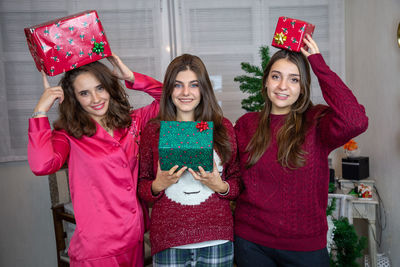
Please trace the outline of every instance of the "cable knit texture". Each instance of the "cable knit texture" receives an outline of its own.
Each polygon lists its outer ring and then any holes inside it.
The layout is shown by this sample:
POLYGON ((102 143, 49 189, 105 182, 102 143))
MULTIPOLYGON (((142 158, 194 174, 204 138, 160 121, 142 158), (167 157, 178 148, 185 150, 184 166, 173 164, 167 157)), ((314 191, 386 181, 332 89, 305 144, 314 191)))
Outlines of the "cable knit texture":
POLYGON ((223 123, 226 128, 231 141, 232 155, 230 161, 223 166, 222 179, 226 181, 229 185, 230 189, 228 194, 223 196, 214 192, 207 200, 198 205, 182 205, 167 198, 164 191, 156 196, 152 196, 151 185, 156 176, 157 171, 159 131, 159 122, 154 122, 148 123, 142 135, 142 142, 140 146, 140 168, 138 191, 141 198, 148 202, 153 202, 150 231, 150 236, 152 255, 168 248, 189 244, 213 240, 229 240, 233 241, 233 219, 229 203, 229 200, 233 200, 239 195, 240 189, 240 172, 233 126, 229 120, 224 119, 223 123))
POLYGON ((270 145, 267 150, 255 165, 248 169, 244 168, 249 155, 245 151, 250 140, 256 130, 259 119, 259 113, 247 113, 240 118, 235 126, 237 138, 244 190, 238 199, 235 214, 235 234, 249 241, 272 248, 297 251, 311 251, 324 248, 326 244, 327 225, 326 216, 329 177, 328 156, 330 152, 366 130, 368 125, 368 120, 363 106, 358 103, 354 95, 335 73, 331 71, 320 54, 315 54, 308 57, 312 68, 318 79, 324 98, 328 105, 317 105, 307 110, 306 117, 308 128, 305 141, 302 147, 307 153, 305 166, 294 170, 284 168, 277 162, 277 152, 276 133, 283 124, 285 119, 285 115, 270 115, 270 122, 271 130, 273 134, 270 145))

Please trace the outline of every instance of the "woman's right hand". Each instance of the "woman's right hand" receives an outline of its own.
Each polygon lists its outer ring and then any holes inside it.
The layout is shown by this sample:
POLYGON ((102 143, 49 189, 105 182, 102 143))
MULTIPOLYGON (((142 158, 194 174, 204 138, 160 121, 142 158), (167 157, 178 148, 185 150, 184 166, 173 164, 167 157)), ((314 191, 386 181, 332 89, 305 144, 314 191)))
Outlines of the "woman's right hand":
MULTIPOLYGON (((41 111, 47 113, 50 109, 54 103, 56 99, 59 99, 59 103, 62 103, 64 99, 64 93, 61 87, 62 86, 59 86, 51 87, 49 83, 46 75, 43 70, 41 71, 43 82, 44 91, 37 104, 33 112, 37 112, 41 111)), ((45 115, 38 115, 35 117, 43 117, 47 115, 45 115)))
POLYGON ((153 182, 151 187, 153 195, 157 195, 162 191, 166 189, 173 184, 177 183, 183 173, 187 168, 186 166, 182 167, 179 171, 175 172, 179 167, 178 165, 173 166, 170 170, 166 171, 162 171, 160 167, 160 163, 158 161, 158 166, 156 178, 153 182))

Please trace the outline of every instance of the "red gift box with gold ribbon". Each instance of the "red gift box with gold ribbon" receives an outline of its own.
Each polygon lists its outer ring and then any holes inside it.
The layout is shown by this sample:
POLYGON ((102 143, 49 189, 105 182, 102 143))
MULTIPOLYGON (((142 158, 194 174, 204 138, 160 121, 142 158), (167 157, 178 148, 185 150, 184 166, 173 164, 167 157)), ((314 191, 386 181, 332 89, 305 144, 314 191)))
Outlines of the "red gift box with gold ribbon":
POLYGON ((101 59, 106 57, 111 56, 111 50, 99 17, 95 9, 86 11, 33 26, 24 29, 29 49, 35 62, 36 66, 39 71, 43 69, 47 75, 53 76, 101 59))
POLYGON ((301 47, 305 47, 307 49, 306 45, 303 43, 303 39, 307 33, 312 36, 315 28, 315 25, 309 23, 301 20, 285 17, 279 17, 278 21, 272 42, 272 46, 279 48, 282 48, 288 50, 299 52, 301 47))

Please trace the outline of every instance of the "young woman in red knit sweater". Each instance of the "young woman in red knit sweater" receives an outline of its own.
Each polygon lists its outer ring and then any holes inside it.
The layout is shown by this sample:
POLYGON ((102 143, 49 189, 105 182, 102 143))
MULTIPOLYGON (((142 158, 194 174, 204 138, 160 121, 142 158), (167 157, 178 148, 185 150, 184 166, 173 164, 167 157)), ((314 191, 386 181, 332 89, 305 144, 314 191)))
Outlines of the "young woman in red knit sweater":
POLYGON ((223 117, 221 109, 218 104, 206 69, 200 58, 192 55, 185 54, 174 59, 168 67, 165 76, 159 116, 152 122, 148 123, 142 134, 142 142, 140 146, 140 170, 138 190, 140 198, 153 203, 151 218, 150 237, 154 266, 219 266, 233 266, 233 219, 229 204, 229 200, 235 199, 239 193, 239 185, 240 169, 236 154, 237 150, 235 134, 232 124, 223 117), (158 158, 158 148, 160 121, 214 121, 214 168, 212 172, 206 172, 200 167, 196 170, 175 166, 168 171, 161 171, 158 158))
POLYGON ((364 108, 357 101, 354 95, 335 73, 331 71, 322 58, 317 45, 309 35, 303 40, 309 48, 310 53, 302 48, 301 53, 280 50, 274 54, 264 72, 263 81, 263 93, 265 100, 265 106, 261 112, 247 113, 240 118, 235 125, 244 190, 238 198, 235 213, 235 257, 238 267, 247 266, 329 266, 329 258, 326 248, 327 225, 326 216, 329 177, 328 156, 330 152, 366 130, 368 123, 364 108), (313 106, 310 100, 310 71, 309 62, 318 80, 325 100, 328 105, 319 105, 313 106))

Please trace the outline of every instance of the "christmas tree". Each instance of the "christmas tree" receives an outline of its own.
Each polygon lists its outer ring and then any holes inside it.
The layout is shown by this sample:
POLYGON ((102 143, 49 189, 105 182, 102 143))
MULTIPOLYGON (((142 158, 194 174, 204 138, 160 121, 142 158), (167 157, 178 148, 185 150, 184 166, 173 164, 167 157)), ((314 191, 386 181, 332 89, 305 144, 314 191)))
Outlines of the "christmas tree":
POLYGON ((234 81, 239 82, 241 91, 249 94, 249 97, 241 101, 242 108, 248 111, 259 111, 263 108, 264 104, 264 100, 261 93, 263 72, 270 59, 268 46, 261 46, 259 52, 261 59, 261 68, 250 64, 251 63, 243 62, 241 63, 241 67, 245 72, 251 75, 242 75, 234 77, 234 81))

